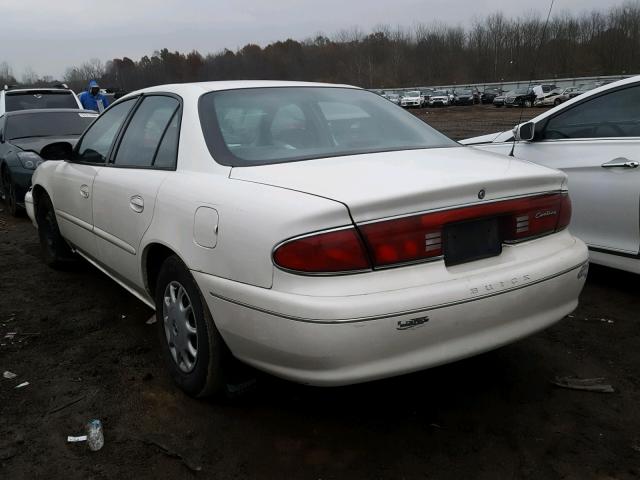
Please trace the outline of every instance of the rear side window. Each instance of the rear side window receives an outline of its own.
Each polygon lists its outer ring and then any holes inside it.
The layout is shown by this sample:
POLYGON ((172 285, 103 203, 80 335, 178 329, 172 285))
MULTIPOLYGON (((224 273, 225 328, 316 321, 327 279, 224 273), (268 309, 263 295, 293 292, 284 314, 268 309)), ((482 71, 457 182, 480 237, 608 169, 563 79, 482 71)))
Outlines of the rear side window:
POLYGON ((179 110, 174 113, 172 118, 161 142, 153 164, 154 167, 164 169, 176 169, 178 151, 180 119, 180 112, 179 110))
POLYGON ((74 160, 79 162, 98 163, 104 163, 115 138, 120 128, 138 98, 132 98, 124 101, 113 106, 102 114, 89 128, 81 140, 76 150, 74 160))
MULTIPOLYGON (((179 108, 180 104, 175 98, 164 96, 151 96, 145 97, 135 112, 124 133, 115 158, 115 166, 138 167, 142 168, 153 166, 155 156, 172 120, 179 108)), ((168 161, 164 158, 163 162, 168 161)))
POLYGON ((631 87, 611 92, 586 101, 555 116, 548 121, 543 132, 543 139, 592 138, 621 137, 633 137, 640 136, 640 84, 631 87))
POLYGON ((39 91, 17 92, 13 93, 9 92, 5 94, 5 107, 6 111, 13 111, 33 109, 68 108, 79 109, 74 93, 65 90, 57 92, 53 91, 39 91))

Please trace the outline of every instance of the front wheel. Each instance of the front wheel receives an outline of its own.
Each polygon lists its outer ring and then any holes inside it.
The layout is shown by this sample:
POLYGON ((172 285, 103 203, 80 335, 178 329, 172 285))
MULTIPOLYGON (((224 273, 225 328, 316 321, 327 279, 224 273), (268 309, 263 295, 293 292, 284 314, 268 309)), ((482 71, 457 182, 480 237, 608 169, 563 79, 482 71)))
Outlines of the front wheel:
POLYGON ((208 397, 223 393, 225 386, 225 374, 223 366, 227 359, 226 347, 213 321, 212 317, 195 281, 187 268, 177 256, 171 256, 165 260, 161 268, 156 286, 155 299, 158 330, 164 357, 172 377, 178 386, 189 395, 196 397, 208 397))
POLYGON ((36 220, 38 227, 38 233, 45 262, 48 266, 58 269, 62 269, 74 260, 74 256, 69 246, 62 236, 59 230, 53 206, 49 197, 45 193, 38 203, 36 213, 36 220))
POLYGON ((15 217, 19 217, 23 210, 18 206, 17 201, 16 190, 15 185, 8 170, 5 169, 2 176, 2 184, 5 197, 5 201, 8 210, 11 215, 15 217))

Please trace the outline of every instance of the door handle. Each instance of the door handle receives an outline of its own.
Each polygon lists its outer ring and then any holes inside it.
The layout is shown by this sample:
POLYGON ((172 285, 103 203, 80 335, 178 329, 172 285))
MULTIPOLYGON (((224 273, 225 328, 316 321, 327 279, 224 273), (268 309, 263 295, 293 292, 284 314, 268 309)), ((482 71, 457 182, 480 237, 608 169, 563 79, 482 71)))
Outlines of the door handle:
POLYGON ((130 197, 130 207, 133 211, 137 213, 141 213, 144 209, 144 202, 142 197, 138 195, 137 195, 130 197))
POLYGON ((80 195, 84 198, 86 199, 89 198, 89 189, 88 185, 84 184, 80 186, 80 195))
POLYGON ((601 165, 604 168, 637 168, 640 166, 640 162, 628 160, 628 159, 623 157, 619 157, 601 165))

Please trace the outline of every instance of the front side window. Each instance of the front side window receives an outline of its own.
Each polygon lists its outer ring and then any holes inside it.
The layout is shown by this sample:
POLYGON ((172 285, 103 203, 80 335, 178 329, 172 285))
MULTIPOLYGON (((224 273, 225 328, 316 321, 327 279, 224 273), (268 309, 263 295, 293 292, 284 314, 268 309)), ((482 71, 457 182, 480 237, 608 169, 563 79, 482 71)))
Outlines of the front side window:
POLYGON ((355 89, 331 87, 280 87, 231 90, 207 93, 201 97, 199 106, 200 118, 204 136, 213 157, 222 164, 234 166, 245 166, 389 151, 458 146, 455 142, 433 129, 417 118, 371 92, 355 89))
POLYGON ((640 84, 608 93, 586 101, 564 111, 555 116, 548 121, 542 133, 542 139, 595 138, 618 137, 633 137, 640 136, 640 84))
POLYGON ((115 161, 115 166, 140 167, 152 167, 160 143, 170 122, 180 105, 179 101, 173 97, 152 95, 145 98, 135 112, 124 133, 116 154, 115 161))
POLYGON ((107 156, 115 138, 120 128, 138 98, 131 98, 114 105, 103 113, 91 126, 82 138, 76 149, 74 160, 79 162, 96 163, 105 163, 107 156))

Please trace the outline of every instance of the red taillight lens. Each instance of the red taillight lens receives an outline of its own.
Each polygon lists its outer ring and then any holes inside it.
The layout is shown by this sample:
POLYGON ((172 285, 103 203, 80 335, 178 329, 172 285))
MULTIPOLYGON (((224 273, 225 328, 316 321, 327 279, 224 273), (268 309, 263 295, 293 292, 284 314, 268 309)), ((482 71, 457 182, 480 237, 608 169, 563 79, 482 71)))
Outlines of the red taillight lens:
POLYGON ((278 247, 273 254, 274 262, 281 268, 303 273, 334 273, 367 270, 372 269, 367 254, 367 248, 374 268, 423 261, 444 255, 443 232, 446 225, 477 219, 498 218, 500 223, 500 234, 502 242, 516 242, 553 233, 568 227, 571 216, 571 201, 566 193, 560 193, 528 197, 483 204, 371 223, 359 226, 366 248, 355 228, 350 228, 307 236, 291 240, 278 247))
POLYGON ((572 213, 572 203, 570 198, 568 194, 564 194, 562 200, 560 209, 560 213, 556 230, 557 231, 561 230, 565 228, 570 224, 572 213))
POLYGON ((555 232, 567 226, 571 213, 571 204, 567 194, 550 194, 483 204, 362 225, 360 229, 367 244, 375 267, 385 266, 426 260, 443 255, 442 235, 445 225, 469 220, 496 217, 500 218, 502 241, 514 242, 555 232))
POLYGON ((306 273, 333 273, 363 270, 371 268, 363 245, 355 228, 347 229, 307 236, 289 241, 278 247, 274 252, 273 257, 276 264, 280 267, 289 270, 306 273))

